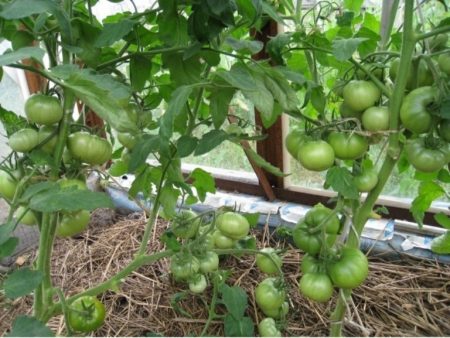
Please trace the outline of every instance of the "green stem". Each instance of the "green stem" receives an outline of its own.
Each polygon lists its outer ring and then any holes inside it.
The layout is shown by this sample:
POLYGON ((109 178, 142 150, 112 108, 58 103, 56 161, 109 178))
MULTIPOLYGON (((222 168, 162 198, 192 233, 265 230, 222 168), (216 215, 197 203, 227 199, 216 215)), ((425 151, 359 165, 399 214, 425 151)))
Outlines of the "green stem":
POLYGON ((352 58, 350 58, 350 62, 354 64, 354 65, 365 73, 370 79, 382 92, 386 97, 390 98, 391 94, 391 93, 385 85, 371 72, 365 67, 361 64, 352 58))
POLYGON ((202 337, 206 335, 209 327, 211 323, 217 315, 215 311, 216 303, 217 305, 218 291, 218 282, 216 278, 214 280, 212 297, 210 305, 208 312, 208 318, 202 331, 200 335, 202 337))
MULTIPOLYGON (((78 298, 85 296, 96 296, 110 289, 117 287, 121 280, 125 278, 134 271, 142 266, 151 264, 160 259, 172 256, 174 251, 168 250, 149 255, 139 255, 135 257, 135 259, 119 272, 104 282, 94 287, 88 289, 78 294, 66 299, 66 303, 70 304, 78 298)), ((62 306, 61 302, 55 303, 44 319, 44 321, 48 321, 48 319, 62 312, 62 306)))
MULTIPOLYGON (((378 174, 378 183, 374 189, 368 194, 363 204, 356 211, 353 217, 353 221, 354 231, 350 232, 349 238, 347 244, 348 247, 359 247, 359 238, 376 201, 380 194, 397 162, 402 149, 402 147, 399 142, 399 137, 398 133, 392 133, 389 137, 389 148, 384 162, 378 174)), ((405 8, 403 38, 399 69, 399 74, 408 74, 409 69, 414 50, 415 42, 413 28, 413 1, 405 1, 405 8)), ((399 77, 395 84, 393 92, 389 102, 390 120, 390 130, 397 130, 399 125, 399 115, 406 85, 406 77, 399 77)), ((334 310, 331 316, 330 336, 342 336, 342 323, 345 316, 346 304, 347 300, 351 297, 351 290, 341 290, 342 296, 338 300, 334 310)))
POLYGON ((73 334, 73 332, 70 325, 69 326, 68 316, 68 312, 69 308, 64 295, 60 288, 55 288, 54 291, 57 295, 60 301, 65 324, 67 330, 67 334, 68 336, 72 336, 73 334))
MULTIPOLYGON (((415 40, 416 42, 422 40, 436 35, 441 34, 448 32, 450 32, 450 25, 447 25, 440 27, 429 32, 424 33, 416 35, 415 38, 415 40)), ((401 74, 400 72, 399 74, 401 74)))

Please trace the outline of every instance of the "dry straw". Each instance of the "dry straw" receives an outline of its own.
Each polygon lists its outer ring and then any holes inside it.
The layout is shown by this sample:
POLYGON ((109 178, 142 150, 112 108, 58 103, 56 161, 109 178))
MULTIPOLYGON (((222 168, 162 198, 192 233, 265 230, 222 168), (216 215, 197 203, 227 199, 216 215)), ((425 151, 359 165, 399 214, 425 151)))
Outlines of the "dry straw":
MULTIPOLYGON (((370 275, 362 287, 355 290, 353 300, 348 305, 351 314, 346 317, 344 334, 348 336, 450 336, 450 267, 433 262, 419 261, 405 255, 398 262, 386 261, 379 257, 370 257, 370 275)), ((162 260, 152 265, 144 267, 133 273, 121 284, 120 291, 110 291, 100 296, 108 310, 106 324, 94 334, 98 336, 143 336, 150 333, 166 336, 198 336, 206 322, 209 293, 199 296, 189 296, 178 304, 190 314, 190 318, 175 311, 170 303, 173 294, 184 291, 187 287, 173 282, 168 273, 168 260, 162 260)), ((72 295, 108 278, 130 262, 139 245, 145 223, 144 216, 135 213, 126 218, 119 217, 109 210, 97 210, 87 232, 81 237, 73 239, 57 239, 54 250, 53 275, 55 285, 61 286, 66 294, 72 295)), ((297 291, 301 254, 287 243, 277 241, 269 234, 267 226, 264 231, 255 232, 260 246, 270 245, 274 247, 286 248, 283 269, 290 288, 289 293, 290 309, 284 331, 287 336, 326 336, 328 332, 328 316, 334 304, 317 304, 302 297, 297 291)), ((242 286, 249 296, 249 307, 247 313, 256 322, 263 318, 254 301, 253 288, 265 277, 256 268, 253 257, 248 256, 242 258, 228 257, 221 261, 221 266, 231 269, 232 275, 228 283, 242 286)), ((0 334, 4 335, 9 328, 14 317, 20 314, 31 313, 31 297, 11 302, 0 298, 0 334)), ((148 250, 163 250, 158 238, 167 225, 161 220, 155 230, 148 250)), ((49 324, 57 334, 65 334, 64 320, 60 316, 51 320, 49 324)), ((223 326, 220 321, 214 321, 208 331, 209 335, 223 336, 223 326)))

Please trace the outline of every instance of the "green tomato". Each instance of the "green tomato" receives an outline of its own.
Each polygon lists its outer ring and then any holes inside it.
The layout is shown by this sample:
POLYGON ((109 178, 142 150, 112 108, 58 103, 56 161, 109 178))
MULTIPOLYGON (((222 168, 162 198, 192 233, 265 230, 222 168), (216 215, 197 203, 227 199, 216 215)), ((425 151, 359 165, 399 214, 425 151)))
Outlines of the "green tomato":
POLYGON ((305 168, 312 171, 321 171, 325 170, 329 168, 334 164, 335 156, 333 148, 326 142, 322 140, 318 140, 314 141, 310 140, 312 141, 307 141, 301 144, 298 151, 297 157, 301 165, 305 168))
POLYGON ((63 189, 65 189, 73 187, 77 187, 77 189, 82 190, 86 190, 87 188, 86 182, 83 181, 78 179, 73 179, 63 178, 59 180, 58 181, 59 186, 63 189))
POLYGON ((354 183, 357 188, 359 192, 368 192, 370 191, 377 185, 378 181, 378 175, 376 171, 374 170, 367 170, 354 177, 354 183))
POLYGON ((448 54, 443 54, 439 55, 438 59, 438 63, 440 70, 448 76, 450 76, 450 53, 446 53, 448 54))
MULTIPOLYGON (((28 210, 21 219, 20 222, 21 224, 30 225, 30 226, 35 225, 37 224, 37 220, 33 212, 34 211, 28 210)), ((21 206, 15 211, 15 216, 16 218, 21 216, 24 212, 26 209, 25 207, 21 206)))
POLYGON ((447 142, 450 142, 450 119, 446 119, 448 120, 443 120, 440 122, 439 129, 439 134, 442 139, 447 142))
POLYGON ((237 240, 245 238, 248 235, 250 227, 249 223, 245 217, 238 213, 232 212, 226 212, 219 215, 216 220, 216 225, 220 232, 226 236, 232 239, 237 240))
POLYGON ((46 125, 52 125, 58 122, 62 119, 63 114, 63 110, 60 101, 55 97, 45 95, 41 94, 35 94, 28 98, 25 104, 25 112, 28 119, 31 123, 46 125))
POLYGON ((135 136, 128 133, 118 133, 117 136, 118 139, 121 144, 128 149, 133 149, 137 141, 136 137, 135 136))
POLYGON ((214 243, 214 246, 219 249, 230 249, 234 247, 236 242, 237 241, 233 239, 228 237, 218 230, 216 230, 212 235, 214 243))
POLYGON ((285 139, 285 144, 286 148, 291 155, 292 157, 297 158, 298 151, 301 143, 305 140, 305 135, 302 131, 297 129, 292 129, 288 134, 285 139))
POLYGON ((436 35, 430 40, 429 44, 430 48, 434 51, 438 51, 444 49, 445 49, 448 40, 448 36, 445 32, 441 34, 436 35))
POLYGON ((360 158, 367 152, 368 148, 368 140, 363 136, 354 133, 340 132, 331 132, 328 137, 328 142, 333 149, 336 157, 343 160, 354 160, 360 158))
POLYGON ((369 107, 362 115, 362 124, 365 129, 373 132, 384 131, 389 129, 389 112, 387 107, 369 107))
POLYGON ((0 197, 10 201, 13 199, 16 192, 17 186, 17 181, 8 173, 2 170, 0 170, 0 197))
MULTIPOLYGON (((409 90, 419 87, 431 85, 433 82, 433 77, 431 72, 429 69, 425 60, 421 59, 418 66, 418 68, 416 71, 411 65, 409 72, 407 76, 407 81, 406 88, 409 90), (414 82, 415 78, 417 81, 417 87, 414 82)), ((394 83, 397 77, 398 69, 400 63, 399 59, 395 59, 391 64, 389 71, 389 76, 394 83)))
POLYGON ((426 138, 408 139, 404 149, 408 160, 415 169, 424 172, 434 172, 439 170, 450 161, 450 147, 449 143, 445 142, 433 147, 428 146, 426 138))
POLYGON ((10 136, 8 141, 9 145, 13 151, 25 153, 30 151, 36 147, 39 143, 38 133, 36 130, 29 128, 19 130, 10 136))
POLYGON ((256 264, 261 271, 268 274, 277 274, 282 264, 282 260, 280 256, 276 253, 275 249, 271 248, 264 248, 259 251, 269 254, 272 259, 262 254, 257 254, 256 257, 256 264))
POLYGON ((207 286, 207 282, 206 277, 202 274, 197 274, 192 277, 191 278, 189 282, 189 288, 191 292, 198 294, 202 293, 206 288, 207 286))
POLYGON ((47 140, 41 147, 42 150, 47 153, 52 154, 54 151, 57 144, 58 139, 57 134, 55 134, 56 129, 54 128, 55 127, 43 125, 45 126, 41 126, 38 132, 38 143, 40 144, 47 140), (48 138, 53 134, 54 134, 49 140, 48 138))
POLYGON ((433 239, 431 243, 431 248, 432 252, 439 254, 450 254, 450 231, 446 231, 446 232, 434 238, 433 239))
POLYGON ((76 212, 63 214, 56 228, 56 235, 60 237, 69 237, 74 236, 86 230, 90 220, 90 212, 86 210, 81 210, 76 212))
POLYGON ((286 317, 286 316, 289 311, 289 306, 288 302, 285 301, 279 308, 275 309, 261 308, 261 311, 267 316, 273 318, 278 319, 286 317))
POLYGON ((85 132, 78 132, 71 134, 68 138, 68 148, 72 156, 77 159, 83 162, 93 165, 100 165, 106 162, 111 159, 112 153, 112 147, 108 140, 85 132))
POLYGON ((338 216, 330 209, 326 207, 325 207, 321 203, 317 204, 305 214, 304 221, 307 225, 311 228, 317 227, 323 223, 324 228, 325 226, 326 233, 331 234, 335 234, 339 232, 340 226, 340 222, 338 216))
POLYGON ((405 128, 417 134, 425 133, 429 131, 432 124, 432 116, 427 110, 427 106, 437 102, 438 90, 429 86, 418 88, 412 91, 404 98, 400 112, 400 119, 405 128))
POLYGON ((359 80, 353 80, 348 83, 344 88, 343 96, 345 101, 349 108, 354 111, 361 112, 374 105, 381 97, 381 92, 375 84, 369 81, 359 80))
POLYGON ((70 304, 69 308, 68 317, 68 322, 73 331, 80 332, 90 332, 97 329, 103 324, 106 314, 105 307, 96 297, 92 296, 85 296, 78 298, 70 304))
POLYGON ((285 290, 277 285, 277 279, 273 278, 266 278, 256 287, 255 292, 255 299, 258 306, 262 309, 279 309, 285 301, 286 294, 285 290))
POLYGON ((301 270, 304 274, 309 273, 315 273, 320 271, 321 269, 322 264, 320 260, 309 254, 306 254, 303 258, 301 264, 301 270))
MULTIPOLYGON (((317 255, 321 250, 323 244, 321 231, 311 233, 307 224, 303 221, 304 222, 299 222, 293 230, 292 234, 294 243, 298 248, 311 255, 317 255)), ((326 234, 326 244, 329 248, 333 244, 336 239, 337 235, 335 234, 326 234)))
MULTIPOLYGON (((376 77, 381 81, 383 80, 384 76, 384 71, 383 73, 384 68, 382 68, 375 64, 368 64, 364 66, 366 67, 365 68, 369 70, 371 74, 372 74, 376 77)), ((358 68, 355 73, 357 79, 360 80, 370 80, 369 76, 362 70, 358 68)))
POLYGON ((170 270, 173 276, 177 280, 189 280, 193 276, 198 273, 200 268, 200 264, 197 258, 193 256, 186 255, 182 253, 178 253, 171 258, 170 270))
POLYGON ((327 267, 328 273, 334 285, 340 288, 351 289, 355 288, 362 284, 368 274, 368 262, 367 258, 359 249, 351 248, 343 248, 340 254, 340 258, 333 262, 329 263, 327 267))
POLYGON ((201 272, 206 274, 207 273, 213 272, 218 270, 219 264, 219 257, 216 252, 210 251, 206 251, 205 254, 199 257, 200 266, 200 270, 201 272))
POLYGON ((171 224, 171 230, 177 237, 185 239, 193 238, 197 235, 198 231, 201 221, 201 219, 197 217, 197 214, 191 210, 181 210, 179 214, 175 217, 171 224))
POLYGON ((279 331, 273 318, 264 318, 258 325, 258 332, 261 337, 282 337, 282 335, 280 331, 279 331))
POLYGON ((318 302, 326 302, 330 300, 333 294, 333 284, 330 278, 326 273, 316 272, 310 272, 304 274, 301 278, 299 284, 299 291, 306 297, 318 302))
POLYGON ((359 111, 352 110, 346 103, 344 100, 340 105, 339 107, 339 111, 342 118, 354 118, 361 119, 361 112, 359 111))

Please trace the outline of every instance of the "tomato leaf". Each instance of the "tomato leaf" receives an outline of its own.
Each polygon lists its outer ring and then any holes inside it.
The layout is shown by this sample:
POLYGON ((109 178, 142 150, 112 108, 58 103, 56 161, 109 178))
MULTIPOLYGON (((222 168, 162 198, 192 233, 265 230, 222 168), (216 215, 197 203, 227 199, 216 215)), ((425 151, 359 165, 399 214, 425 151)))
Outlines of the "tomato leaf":
POLYGON ((237 51, 241 52, 245 54, 255 54, 261 51, 264 46, 264 45, 261 41, 253 40, 239 40, 232 37, 227 37, 224 42, 236 51, 237 51))
POLYGON ((68 211, 87 210, 91 211, 97 208, 112 208, 114 206, 108 194, 86 190, 75 189, 71 188, 45 190, 31 197, 29 204, 30 209, 42 212, 51 212, 68 211))
POLYGON ((174 235, 172 231, 168 230, 170 231, 165 231, 161 237, 161 242, 165 244, 169 250, 176 252, 180 251, 181 247, 181 245, 178 241, 176 236, 174 235))
POLYGON ((252 149, 250 148, 245 148, 244 150, 248 157, 258 166, 264 169, 268 172, 272 174, 280 177, 284 177, 290 175, 284 173, 278 168, 269 163, 252 149))
POLYGON ((221 299, 226 308, 229 313, 234 319, 238 320, 243 317, 244 314, 247 307, 247 295, 245 291, 241 287, 237 286, 230 287, 229 285, 223 284, 220 289, 222 297, 221 299))
POLYGON ((438 173, 438 180, 444 183, 450 183, 450 174, 449 170, 443 169, 441 169, 438 173))
POLYGON ((275 62, 280 65, 284 65, 285 63, 282 54, 284 48, 287 47, 291 40, 293 33, 281 33, 270 39, 266 46, 266 51, 275 62))
POLYGON ((177 201, 180 194, 179 190, 174 188, 171 184, 170 185, 166 185, 161 189, 160 196, 161 205, 162 205, 164 212, 169 218, 173 217, 176 213, 175 210, 177 201))
POLYGON ((28 126, 27 120, 23 117, 18 115, 11 111, 9 111, 5 109, 0 105, 0 122, 1 122, 8 137, 17 131, 24 128, 28 126))
POLYGON ((41 63, 43 58, 45 54, 44 50, 38 47, 24 47, 12 52, 8 52, 0 55, 0 66, 8 65, 24 59, 28 59, 32 58, 41 63))
POLYGON ((130 80, 133 90, 137 91, 141 91, 144 89, 146 81, 150 78, 151 73, 151 69, 152 63, 150 58, 145 56, 140 55, 136 55, 131 58, 130 63, 130 80))
POLYGON ((215 181, 213 176, 209 173, 200 168, 195 168, 192 172, 190 176, 192 179, 192 185, 196 188, 199 199, 203 202, 205 200, 207 192, 214 194, 216 192, 215 181))
POLYGON ((260 213, 243 213, 242 215, 246 218, 249 223, 250 227, 256 227, 258 223, 260 217, 260 213))
POLYGON ((144 164, 148 157, 150 153, 155 152, 159 149, 160 143, 160 138, 156 135, 144 135, 136 144, 131 153, 129 164, 129 172, 133 172, 137 169, 143 164, 144 164))
POLYGON ((178 139, 177 144, 177 155, 181 158, 188 156, 196 149, 199 140, 195 137, 190 136, 186 135, 183 135, 178 139))
POLYGON ((173 93, 168 104, 168 107, 160 121, 160 129, 159 133, 162 138, 168 139, 172 136, 175 117, 181 113, 184 109, 189 97, 193 90, 193 86, 179 86, 173 93))
POLYGON ((332 48, 333 54, 336 58, 337 60, 342 61, 348 60, 348 59, 352 57, 353 54, 361 43, 368 40, 368 38, 351 38, 349 39, 335 39, 332 43, 332 48))
POLYGON ((358 191, 354 183, 353 177, 351 173, 347 168, 339 167, 332 167, 327 171, 325 184, 329 186, 334 190, 339 193, 343 195, 343 197, 351 199, 358 199, 359 195, 358 191))
POLYGON ((251 318, 246 316, 238 319, 234 318, 231 314, 226 314, 224 320, 224 324, 225 336, 232 337, 254 337, 254 324, 251 318))
POLYGON ((446 194, 445 193, 444 189, 439 185, 434 182, 430 181, 426 181, 420 183, 418 195, 413 201, 410 209, 416 222, 417 222, 420 228, 423 224, 423 220, 426 210, 428 210, 434 200, 446 194))
POLYGON ((118 22, 114 23, 106 23, 103 29, 100 34, 97 38, 94 44, 95 47, 103 47, 112 45, 115 42, 121 39, 130 32, 135 24, 135 22, 131 20, 127 19, 123 19, 118 22))
POLYGON ((362 0, 344 0, 344 8, 352 11, 356 13, 359 13, 361 9, 361 7, 364 1, 362 0))
POLYGON ((431 243, 431 250, 436 253, 441 254, 450 254, 450 231, 447 231, 447 232, 441 235, 434 238, 431 243))
POLYGON ((55 337, 54 333, 43 323, 34 317, 27 316, 21 315, 14 320, 11 331, 5 337, 55 337))
POLYGON ((235 93, 235 88, 221 88, 213 91, 212 92, 209 98, 210 104, 210 112, 213 122, 215 128, 219 128, 223 124, 226 119, 228 115, 229 104, 233 97, 235 93))
POLYGON ((441 213, 436 214, 435 213, 434 218, 438 224, 440 224, 442 227, 447 229, 450 230, 450 217, 447 215, 441 212, 441 213))
POLYGON ((6 240, 3 244, 0 244, 0 258, 6 257, 12 255, 14 252, 19 242, 19 239, 16 237, 10 237, 10 238, 6 240))
POLYGON ((34 14, 38 14, 46 12, 55 10, 57 8, 57 4, 51 0, 35 0, 31 2, 27 0, 16 0, 8 2, 4 5, 0 13, 0 17, 7 19, 17 19, 26 17, 34 14))
POLYGON ((35 288, 39 286, 42 280, 43 276, 42 272, 37 270, 32 270, 27 267, 16 270, 8 275, 6 279, 3 284, 4 291, 6 296, 11 299, 19 298, 20 297, 31 293, 35 288))
POLYGON ((199 142, 195 150, 194 155, 197 156, 204 154, 210 151, 221 144, 224 141, 228 139, 228 134, 222 130, 212 130, 204 134, 202 138, 199 142))
POLYGON ((0 225, 0 245, 5 243, 6 242, 11 238, 11 234, 14 230, 16 226, 15 222, 13 221, 11 221, 0 225))

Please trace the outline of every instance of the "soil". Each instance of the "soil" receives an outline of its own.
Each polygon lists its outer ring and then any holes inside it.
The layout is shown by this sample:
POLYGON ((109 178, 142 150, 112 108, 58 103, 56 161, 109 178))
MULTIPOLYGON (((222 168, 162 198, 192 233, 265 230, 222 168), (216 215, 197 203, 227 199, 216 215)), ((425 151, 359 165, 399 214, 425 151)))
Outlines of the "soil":
MULTIPOLYGON (((396 262, 386 261, 381 257, 370 256, 370 275, 364 284, 355 290, 344 325, 344 335, 349 336, 450 336, 450 267, 434 262, 419 261, 407 256, 396 262)), ((200 336, 208 317, 208 305, 211 299, 211 286, 203 295, 194 295, 188 292, 186 284, 175 282, 169 274, 169 259, 164 259, 143 267, 132 273, 114 290, 108 291, 98 296, 107 307, 107 318, 104 325, 92 335, 97 336, 144 336, 148 335, 177 336, 200 336)), ((67 297, 87 289, 107 279, 119 271, 130 262, 139 246, 146 222, 143 214, 132 214, 125 217, 117 214, 110 210, 101 209, 94 212, 88 231, 76 238, 56 239, 52 264, 52 274, 54 285, 61 287, 67 297)), ((275 238, 266 228, 253 231, 259 247, 271 246, 285 250, 283 257, 283 270, 288 287, 289 313, 285 321, 280 323, 286 336, 328 336, 329 321, 328 317, 338 296, 336 292, 333 301, 323 304, 313 303, 298 293, 299 267, 303 254, 291 246, 289 242, 275 238)), ((266 276, 258 271, 252 256, 233 257, 229 256, 221 258, 221 268, 229 271, 228 284, 242 287, 247 292, 248 302, 246 313, 255 324, 264 318, 254 301, 254 289, 266 276)), ((0 334, 4 335, 10 328, 15 317, 20 314, 31 314, 32 296, 12 301, 3 298, 0 293, 0 334)), ((160 251, 165 248, 158 239, 167 227, 167 222, 159 220, 148 246, 148 252, 160 251)), ((222 320, 218 318, 212 321, 207 331, 207 336, 221 336, 225 334, 222 320)), ((63 316, 57 316, 47 324, 58 335, 66 335, 63 316)), ((225 314, 226 310, 221 304, 215 310, 220 314, 225 314)))

